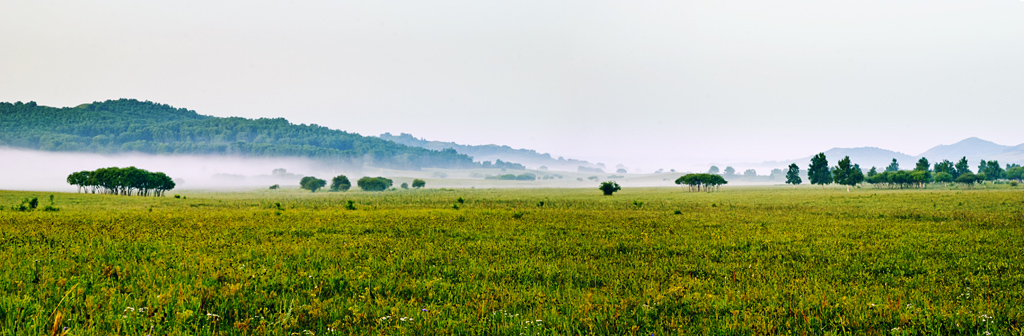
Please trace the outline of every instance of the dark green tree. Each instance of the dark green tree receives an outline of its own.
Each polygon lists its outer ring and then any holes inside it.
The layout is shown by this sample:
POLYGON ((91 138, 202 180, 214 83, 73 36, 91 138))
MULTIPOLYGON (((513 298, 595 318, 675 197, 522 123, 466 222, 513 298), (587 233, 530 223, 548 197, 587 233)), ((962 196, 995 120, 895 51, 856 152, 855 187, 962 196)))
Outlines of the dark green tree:
POLYGON ((893 157, 892 161, 889 166, 886 167, 885 171, 888 172, 895 172, 899 171, 899 165, 896 159, 894 158, 893 157))
POLYGON ((847 156, 837 162, 837 166, 833 167, 832 174, 833 181, 838 184, 847 186, 847 191, 849 192, 849 187, 857 185, 864 180, 864 176, 859 166, 855 164, 851 165, 851 159, 847 156))
POLYGON ((421 179, 414 179, 412 183, 412 187, 415 188, 421 188, 425 187, 425 181, 421 179))
POLYGON ((924 156, 917 161, 914 171, 929 171, 930 167, 930 163, 924 156))
POLYGON ((830 173, 827 159, 824 153, 820 153, 812 157, 808 172, 808 177, 811 184, 817 184, 823 186, 833 182, 831 171, 830 173))
POLYGON ((877 174, 878 174, 876 167, 872 166, 872 167, 867 174, 867 178, 868 176, 869 178, 874 176, 877 174))
POLYGON ((923 180, 923 183, 931 182, 932 177, 930 171, 931 166, 929 162, 926 158, 922 157, 922 158, 918 160, 913 171, 913 172, 918 173, 916 178, 919 180, 923 180))
POLYGON ((1019 166, 1009 167, 1011 168, 1006 169, 1005 176, 1006 179, 1013 180, 1021 181, 1024 177, 1024 168, 1019 166))
POLYGON ((954 163, 948 160, 943 160, 943 161, 935 163, 933 167, 933 172, 937 174, 943 172, 948 174, 955 179, 956 175, 954 163))
POLYGON ((954 178, 959 178, 959 176, 968 173, 972 173, 970 169, 969 170, 969 165, 968 161, 966 157, 962 157, 954 166, 955 170, 954 178))
POLYGON ((999 165, 998 161, 987 161, 984 169, 985 179, 988 180, 996 180, 1004 178, 1005 170, 999 165))
POLYGON ((609 196, 618 191, 622 189, 616 182, 612 181, 607 181, 601 183, 598 189, 602 191, 605 196, 609 196))
POLYGON ((788 168, 786 175, 786 184, 797 185, 802 184, 802 180, 800 176, 800 169, 796 163, 791 163, 788 168))
POLYGON ((943 183, 949 183, 955 180, 953 177, 953 175, 947 172, 943 171, 935 173, 934 177, 934 181, 936 182, 943 183))
POLYGON ((330 187, 330 191, 348 191, 351 187, 351 183, 349 179, 344 175, 338 175, 332 179, 331 185, 330 187))
POLYGON ((318 190, 322 188, 326 185, 326 181, 312 176, 304 176, 300 181, 300 188, 308 190, 312 192, 316 192, 318 190))
POLYGON ((962 174, 957 178, 955 180, 956 183, 959 183, 969 188, 973 188, 973 185, 978 182, 983 180, 983 178, 979 178, 977 175, 967 172, 962 174))

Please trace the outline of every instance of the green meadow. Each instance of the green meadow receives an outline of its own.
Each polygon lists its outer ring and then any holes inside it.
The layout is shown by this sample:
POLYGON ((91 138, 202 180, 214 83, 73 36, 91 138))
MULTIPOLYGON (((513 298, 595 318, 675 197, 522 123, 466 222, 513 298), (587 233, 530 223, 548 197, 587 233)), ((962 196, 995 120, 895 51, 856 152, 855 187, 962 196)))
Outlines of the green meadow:
POLYGON ((398 190, 383 192, 311 193, 294 189, 229 193, 170 191, 167 197, 138 197, 90 194, 0 191, 0 335, 423 335, 822 335, 1024 335, 1024 189, 1006 187, 968 190, 894 190, 772 186, 760 187, 725 187, 715 192, 689 192, 679 188, 626 188, 610 197, 595 189, 514 189, 398 190), (17 211, 24 198, 39 197, 36 211, 17 211), (53 193, 55 211, 43 211, 53 193))

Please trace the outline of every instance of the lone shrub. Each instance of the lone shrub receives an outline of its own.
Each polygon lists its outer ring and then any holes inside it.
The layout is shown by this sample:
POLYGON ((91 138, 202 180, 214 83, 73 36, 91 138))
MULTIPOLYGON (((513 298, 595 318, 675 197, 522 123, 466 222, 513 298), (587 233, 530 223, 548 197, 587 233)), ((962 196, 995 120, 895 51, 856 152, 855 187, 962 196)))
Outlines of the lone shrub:
POLYGON ((612 181, 607 181, 601 183, 598 189, 602 191, 605 196, 609 196, 618 191, 622 189, 616 182, 612 181))

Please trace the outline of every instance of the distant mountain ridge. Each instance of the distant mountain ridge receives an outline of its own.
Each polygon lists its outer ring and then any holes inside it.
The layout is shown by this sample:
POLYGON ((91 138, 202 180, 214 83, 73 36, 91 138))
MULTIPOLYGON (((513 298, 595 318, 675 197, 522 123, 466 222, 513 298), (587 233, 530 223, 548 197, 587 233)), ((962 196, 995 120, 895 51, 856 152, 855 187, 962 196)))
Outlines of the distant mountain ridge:
POLYGON ((589 168, 596 168, 597 166, 587 161, 572 159, 567 159, 563 157, 554 158, 548 153, 542 153, 529 149, 515 149, 505 145, 465 145, 452 142, 432 141, 415 137, 411 134, 403 133, 397 136, 387 133, 378 136, 382 139, 391 141, 401 144, 435 150, 454 149, 457 153, 468 155, 479 161, 494 161, 498 160, 515 162, 525 165, 531 169, 538 169, 541 165, 555 170, 570 171, 576 171, 581 166, 589 168))
POLYGON ((938 145, 924 152, 916 157, 926 157, 931 161, 936 160, 940 161, 945 160, 955 161, 965 156, 974 156, 997 157, 1013 147, 1002 145, 975 137, 971 137, 950 145, 938 145))
MULTIPOLYGON (((1024 144, 1013 146, 1002 145, 975 137, 971 137, 949 145, 940 145, 933 147, 918 155, 910 155, 885 149, 873 147, 841 148, 833 148, 823 152, 832 164, 845 156, 850 156, 852 162, 860 165, 865 171, 873 166, 881 169, 889 165, 894 157, 900 165, 901 169, 912 169, 918 160, 923 157, 928 159, 931 164, 945 160, 956 162, 961 158, 966 157, 973 168, 982 160, 990 161, 994 160, 1003 165, 1010 163, 1024 164, 1024 144)), ((764 165, 783 166, 795 162, 803 168, 810 160, 811 156, 792 160, 764 162, 764 165)))

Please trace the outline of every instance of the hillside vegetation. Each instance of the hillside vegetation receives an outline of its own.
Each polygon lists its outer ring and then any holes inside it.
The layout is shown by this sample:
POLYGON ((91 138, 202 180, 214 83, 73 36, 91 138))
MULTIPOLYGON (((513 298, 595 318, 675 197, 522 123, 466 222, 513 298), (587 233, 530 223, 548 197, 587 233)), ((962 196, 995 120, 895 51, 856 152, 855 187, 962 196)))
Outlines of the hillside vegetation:
MULTIPOLYGON (((712 193, 664 189, 627 188, 609 197, 595 189, 467 190, 405 190, 381 192, 310 193, 293 189, 233 194, 191 193, 178 198, 146 198, 93 194, 56 194, 56 211, 0 210, 0 334, 145 335, 347 334, 474 335, 678 335, 711 334, 998 335, 1019 333, 1024 324, 1024 259, 1018 244, 1024 237, 1024 195, 1019 189, 935 190, 898 190, 767 187, 763 188, 725 188, 712 193)), ((28 192, 0 192, 0 205, 16 204, 23 199, 48 195, 28 192)))
POLYGON ((350 165, 367 165, 400 169, 417 169, 429 167, 450 168, 467 168, 481 166, 469 156, 450 150, 433 150, 403 145, 373 137, 367 137, 316 125, 294 125, 282 118, 270 119, 223 118, 201 115, 193 111, 166 105, 129 99, 121 99, 82 105, 71 108, 57 108, 42 106, 33 103, 0 103, 0 146, 6 146, 51 151, 90 152, 101 153, 202 154, 274 157, 304 157, 327 160, 350 165))

